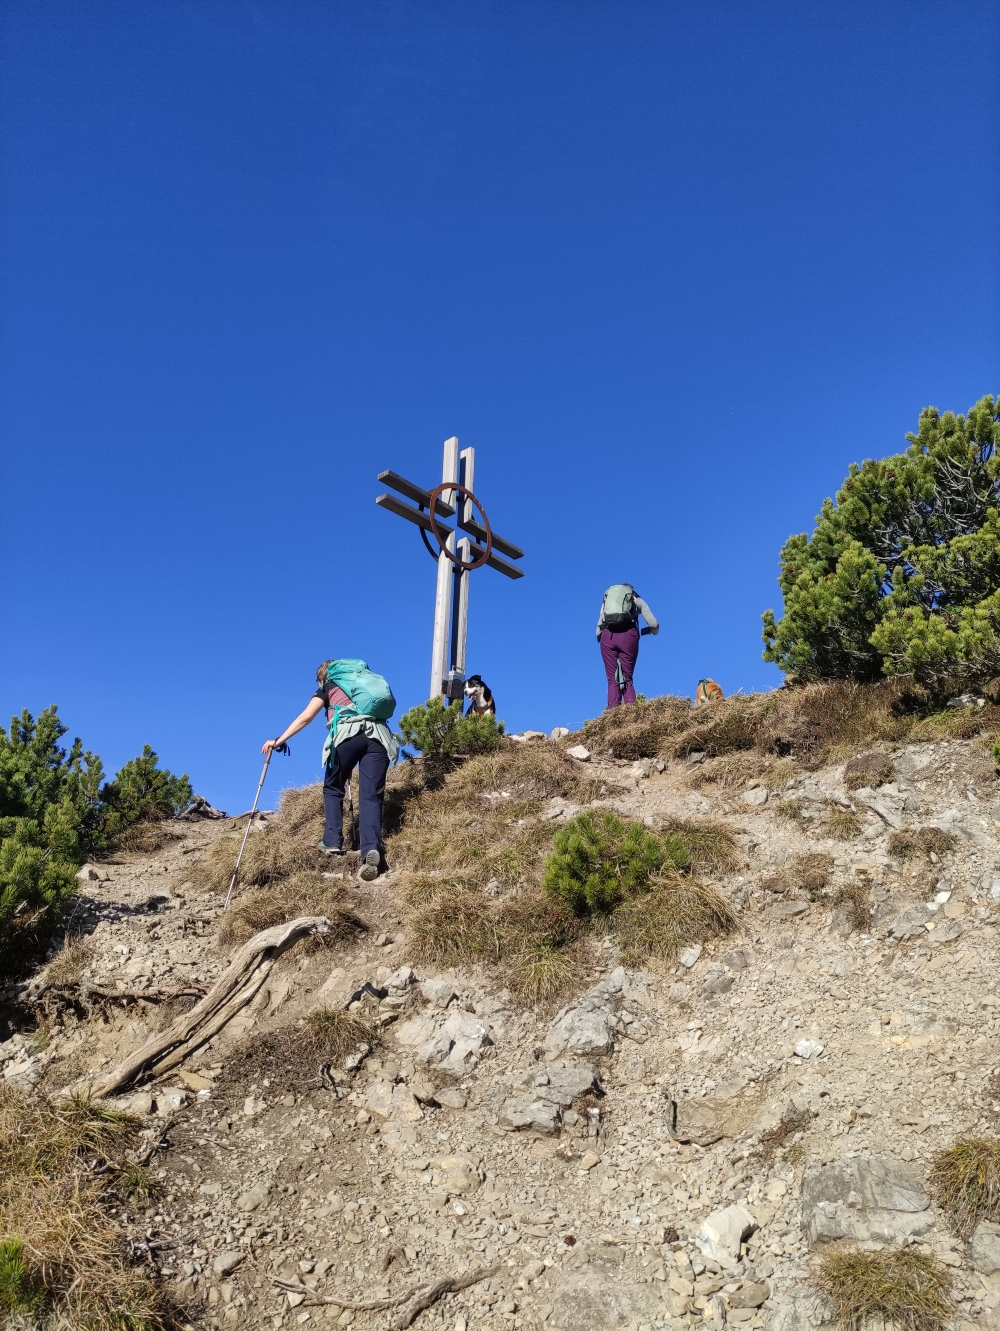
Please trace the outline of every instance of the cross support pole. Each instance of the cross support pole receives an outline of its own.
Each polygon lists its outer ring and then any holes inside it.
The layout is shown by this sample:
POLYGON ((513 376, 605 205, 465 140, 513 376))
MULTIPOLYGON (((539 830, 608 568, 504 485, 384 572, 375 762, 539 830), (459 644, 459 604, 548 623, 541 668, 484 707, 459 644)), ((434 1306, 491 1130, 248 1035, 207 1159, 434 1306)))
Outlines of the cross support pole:
POLYGON ((524 571, 508 561, 524 557, 522 549, 494 533, 484 510, 473 494, 475 478, 475 448, 468 447, 459 452, 459 439, 453 436, 443 442, 442 489, 430 514, 432 493, 390 470, 379 473, 379 480, 417 505, 416 509, 390 493, 377 496, 376 505, 420 527, 425 544, 437 563, 434 622, 429 697, 462 698, 466 674, 470 571, 485 564, 512 579, 521 579, 524 571), (439 553, 435 554, 427 535, 437 542, 439 553), (474 509, 478 508, 483 522, 476 521, 474 509), (454 528, 441 520, 454 518, 454 528), (445 488, 458 485, 466 492, 445 488))

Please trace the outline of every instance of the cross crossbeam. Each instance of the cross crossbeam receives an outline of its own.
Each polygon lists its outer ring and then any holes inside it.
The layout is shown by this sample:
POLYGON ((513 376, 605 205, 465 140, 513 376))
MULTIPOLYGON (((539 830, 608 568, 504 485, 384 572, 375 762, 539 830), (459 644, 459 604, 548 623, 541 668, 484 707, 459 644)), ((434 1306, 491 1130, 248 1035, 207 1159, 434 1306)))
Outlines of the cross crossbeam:
POLYGON ((375 505, 418 526, 425 545, 438 564, 432 655, 430 697, 460 698, 464 690, 468 615, 468 580, 471 566, 488 566, 514 580, 524 577, 523 570, 508 561, 522 559, 524 551, 492 530, 485 512, 473 493, 475 452, 470 446, 459 453, 457 437, 450 437, 443 445, 442 485, 434 503, 433 522, 429 511, 433 494, 391 470, 380 471, 378 480, 413 502, 407 503, 388 492, 377 496, 375 505), (479 508, 482 523, 473 516, 473 508, 479 508), (441 522, 442 518, 455 520, 455 527, 441 522), (461 486, 466 494, 457 489, 449 491, 449 486, 461 486), (470 535, 458 537, 458 529, 470 535), (440 547, 436 554, 431 541, 440 547))

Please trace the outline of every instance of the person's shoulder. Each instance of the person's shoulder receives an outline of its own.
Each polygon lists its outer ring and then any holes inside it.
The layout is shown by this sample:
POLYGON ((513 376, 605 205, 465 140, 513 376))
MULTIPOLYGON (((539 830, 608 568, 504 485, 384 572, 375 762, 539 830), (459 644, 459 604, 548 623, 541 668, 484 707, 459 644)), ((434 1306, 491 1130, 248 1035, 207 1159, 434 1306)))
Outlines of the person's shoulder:
POLYGON ((329 700, 329 685, 325 685, 317 688, 314 697, 320 699, 325 704, 327 704, 329 700))

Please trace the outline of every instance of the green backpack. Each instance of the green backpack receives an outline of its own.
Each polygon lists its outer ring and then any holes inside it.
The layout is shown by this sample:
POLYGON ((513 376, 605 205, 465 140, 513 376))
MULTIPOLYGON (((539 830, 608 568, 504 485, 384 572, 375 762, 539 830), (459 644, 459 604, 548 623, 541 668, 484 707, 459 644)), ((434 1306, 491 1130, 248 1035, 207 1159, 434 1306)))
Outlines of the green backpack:
POLYGON ((385 722, 394 714, 396 702, 389 685, 384 677, 370 670, 363 660, 346 658, 332 661, 327 666, 327 683, 336 685, 344 691, 351 700, 354 713, 385 722))
POLYGON ((602 609, 602 615, 605 627, 613 632, 627 630, 635 626, 637 619, 635 607, 635 597, 634 588, 629 584, 615 584, 605 591, 602 609))

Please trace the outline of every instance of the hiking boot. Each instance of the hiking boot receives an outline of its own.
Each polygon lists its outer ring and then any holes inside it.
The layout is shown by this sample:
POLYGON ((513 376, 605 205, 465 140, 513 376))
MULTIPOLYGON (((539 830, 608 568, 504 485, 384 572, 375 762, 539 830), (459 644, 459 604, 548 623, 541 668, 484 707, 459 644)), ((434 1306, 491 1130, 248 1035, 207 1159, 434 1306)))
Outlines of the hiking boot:
POLYGON ((378 876, 380 867, 381 855, 379 849, 373 849, 366 853, 359 871, 359 880, 367 882, 375 880, 378 876))
POLYGON ((341 856, 343 853, 342 845, 331 847, 321 840, 318 846, 319 851, 323 854, 329 856, 341 856))

